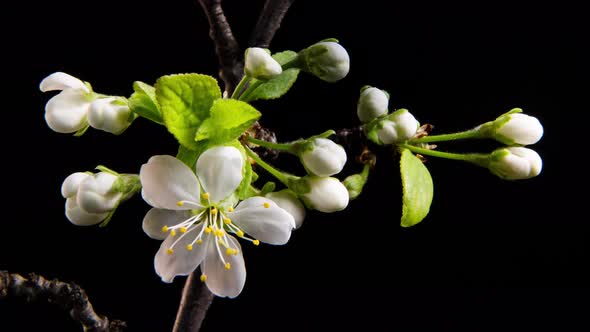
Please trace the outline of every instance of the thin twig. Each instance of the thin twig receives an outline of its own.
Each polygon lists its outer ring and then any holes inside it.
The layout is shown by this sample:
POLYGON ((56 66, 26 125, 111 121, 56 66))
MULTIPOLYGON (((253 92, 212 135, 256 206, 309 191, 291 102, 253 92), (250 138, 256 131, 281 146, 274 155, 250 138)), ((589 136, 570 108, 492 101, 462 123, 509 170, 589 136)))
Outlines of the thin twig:
POLYGON ((0 300, 9 297, 20 297, 25 299, 30 302, 37 301, 46 301, 57 305, 69 313, 72 318, 80 323, 85 331, 90 332, 116 332, 123 331, 126 326, 125 322, 117 320, 111 320, 105 316, 101 316, 96 313, 85 292, 81 287, 74 283, 67 283, 56 280, 48 280, 41 276, 33 273, 27 274, 26 277, 5 271, 0 271, 0 300))
POLYGON ((266 0, 265 4, 249 42, 249 46, 253 47, 253 46, 265 48, 268 48, 276 32, 279 28, 284 17, 291 5, 296 0, 266 0))
POLYGON ((214 296, 200 280, 198 271, 195 271, 190 275, 185 283, 175 323, 174 322, 173 332, 199 331, 208 309, 214 298, 214 296))
POLYGON ((230 96, 243 75, 243 65, 241 61, 242 52, 236 39, 235 38, 221 6, 221 0, 198 0, 208 18, 210 29, 209 37, 213 40, 220 65, 220 69, 219 73, 220 77, 225 83, 225 90, 230 96))

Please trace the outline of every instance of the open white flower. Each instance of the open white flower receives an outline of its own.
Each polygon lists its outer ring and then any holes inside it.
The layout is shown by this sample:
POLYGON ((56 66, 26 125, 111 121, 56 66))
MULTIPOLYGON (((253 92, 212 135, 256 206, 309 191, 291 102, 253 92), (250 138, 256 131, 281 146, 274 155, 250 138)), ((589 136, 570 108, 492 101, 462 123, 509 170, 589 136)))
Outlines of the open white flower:
POLYGON ((223 297, 235 297, 240 294, 245 283, 246 271, 240 244, 230 233, 258 245, 260 241, 275 245, 285 244, 289 239, 295 224, 293 217, 268 198, 254 197, 244 200, 234 207, 235 200, 229 199, 244 178, 242 172, 244 160, 242 154, 234 147, 220 146, 205 151, 198 159, 196 165, 196 175, 184 164, 174 157, 162 155, 152 157, 148 162, 141 167, 140 178, 143 188, 142 193, 146 202, 155 207, 146 214, 143 223, 143 230, 153 239, 165 239, 155 257, 154 263, 156 272, 164 282, 171 282, 177 275, 189 275, 201 264, 201 279, 215 295, 223 297), (247 237, 247 233, 254 238, 247 237))
POLYGON ((40 90, 43 92, 57 90, 61 90, 61 92, 49 100, 46 105, 45 119, 49 127, 53 130, 60 133, 74 133, 88 126, 87 117, 88 110, 92 101, 95 97, 88 87, 80 80, 68 74, 61 72, 57 72, 50 75, 43 80, 40 85, 40 90))

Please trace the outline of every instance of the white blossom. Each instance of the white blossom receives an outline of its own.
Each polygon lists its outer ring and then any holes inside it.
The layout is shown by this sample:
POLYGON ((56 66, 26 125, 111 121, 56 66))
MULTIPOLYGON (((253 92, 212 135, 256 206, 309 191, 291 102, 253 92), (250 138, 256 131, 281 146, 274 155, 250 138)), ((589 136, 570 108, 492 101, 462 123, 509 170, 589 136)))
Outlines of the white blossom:
POLYGON ((381 123, 382 127, 377 130, 377 137, 382 144, 390 144, 399 143, 409 139, 415 135, 419 127, 419 123, 410 112, 404 109, 400 109, 392 114, 381 123))
POLYGON ((304 63, 303 69, 313 74, 324 81, 331 82, 335 82, 340 80, 348 74, 350 66, 350 60, 348 52, 339 43, 331 41, 326 41, 317 43, 300 52, 304 63))
POLYGON ((80 172, 69 175, 63 182, 61 189, 62 196, 66 199, 65 209, 68 220, 74 224, 80 226, 88 226, 97 224, 104 220, 108 215, 108 213, 91 213, 84 210, 77 205, 77 198, 78 190, 82 182, 92 177, 91 174, 80 172))
POLYGON ((497 127, 493 136, 497 140, 508 145, 516 144, 521 145, 529 145, 537 143, 543 135, 543 127, 537 118, 521 113, 513 113, 502 116, 498 119, 501 124, 497 127))
POLYGON ((349 200, 349 194, 346 188, 338 179, 331 177, 323 177, 311 176, 307 178, 307 183, 310 189, 310 191, 302 195, 308 206, 313 209, 323 212, 329 213, 343 210, 347 207, 349 200))
POLYGON ((359 120, 363 123, 367 123, 374 119, 387 114, 388 110, 389 97, 384 91, 374 87, 368 87, 363 89, 360 95, 357 106, 357 113, 359 120))
POLYGON ((87 117, 88 122, 93 128, 116 134, 122 133, 131 123, 133 119, 131 111, 127 105, 118 104, 116 98, 112 97, 95 99, 91 104, 87 117))
POLYGON ((508 180, 528 179, 539 175, 542 169, 542 160, 538 153, 530 149, 522 147, 509 147, 495 150, 490 156, 490 161, 489 166, 490 171, 501 178, 508 180))
POLYGON ((245 55, 245 65, 244 69, 246 74, 251 77, 262 80, 268 80, 274 78, 282 73, 282 66, 264 49, 256 47, 247 48, 245 55))
POLYGON ((347 156, 343 147, 328 139, 324 138, 316 138, 311 141, 309 145, 301 154, 301 160, 305 167, 314 174, 320 176, 330 176, 339 173, 343 168, 346 162, 347 156))
POLYGON ((272 192, 265 195, 268 198, 277 204, 278 206, 286 211, 293 216, 296 228, 301 227, 306 215, 306 211, 304 206, 297 196, 294 192, 288 189, 286 189, 276 192, 272 192))

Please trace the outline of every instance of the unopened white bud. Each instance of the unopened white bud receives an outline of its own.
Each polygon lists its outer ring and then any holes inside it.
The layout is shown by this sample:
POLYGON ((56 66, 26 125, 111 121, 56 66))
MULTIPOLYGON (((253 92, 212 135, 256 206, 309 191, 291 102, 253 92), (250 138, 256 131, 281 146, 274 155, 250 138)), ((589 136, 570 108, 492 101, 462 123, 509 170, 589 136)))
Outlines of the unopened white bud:
POLYGON ((83 180, 79 186, 77 194, 77 204, 80 208, 89 213, 104 213, 109 212, 115 208, 119 201, 123 193, 116 191, 114 187, 118 179, 118 176, 104 172, 100 172, 83 180))
POLYGON ((82 172, 77 172, 70 175, 66 178, 62 184, 61 191, 63 198, 71 198, 76 196, 81 182, 88 178, 92 176, 90 174, 82 172))
POLYGON ((331 82, 335 82, 343 78, 348 74, 350 66, 350 60, 348 52, 339 43, 331 41, 327 41, 317 43, 300 52, 303 62, 303 67, 302 69, 313 74, 324 81, 331 82))
POLYGON ((495 125, 496 124, 493 138, 504 144, 510 145, 514 144, 525 145, 529 145, 537 143, 543 135, 543 127, 537 118, 521 113, 513 113, 509 114, 505 114, 494 121, 495 125))
POLYGON ((409 139, 415 135, 419 127, 419 123, 410 112, 405 109, 400 109, 392 114, 381 123, 381 128, 376 128, 379 143, 384 144, 391 144, 403 142, 409 139))
POLYGON ((279 207, 283 209, 293 216, 295 222, 296 228, 299 228, 302 224, 304 220, 306 213, 305 207, 297 197, 295 193, 288 189, 287 189, 276 192, 270 192, 264 196, 276 203, 279 207))
POLYGON ((306 150, 301 153, 301 160, 304 165, 309 171, 318 176, 330 176, 339 173, 343 168, 347 159, 346 153, 343 147, 326 138, 316 138, 311 141, 306 150))
POLYGON ((75 197, 71 198, 67 198, 65 208, 65 214, 69 221, 76 225, 81 226, 89 226, 97 224, 101 222, 108 217, 108 213, 99 213, 97 214, 93 213, 89 213, 80 208, 77 203, 75 197))
POLYGON ((361 122, 365 123, 369 122, 374 119, 387 114, 388 110, 388 105, 389 97, 384 91, 374 87, 369 87, 362 90, 358 101, 357 108, 357 114, 361 122))
POLYGON ((347 207, 349 200, 349 194, 346 188, 338 179, 331 177, 312 177, 307 178, 307 184, 309 185, 310 191, 302 195, 308 206, 313 209, 323 212, 329 213, 343 210, 347 207))
POLYGON ((116 134, 122 133, 131 123, 133 119, 131 111, 127 105, 119 105, 115 97, 104 98, 98 99, 92 102, 88 114, 88 122, 93 128, 116 134))
POLYGON ((501 178, 508 180, 528 179, 539 175, 542 169, 542 160, 538 153, 530 149, 522 147, 509 147, 496 150, 490 156, 490 161, 488 166, 491 172, 501 178))
POLYGON ((282 73, 282 66, 274 59, 272 57, 267 50, 257 47, 247 48, 245 55, 245 74, 251 77, 261 80, 268 80, 274 78, 282 73))

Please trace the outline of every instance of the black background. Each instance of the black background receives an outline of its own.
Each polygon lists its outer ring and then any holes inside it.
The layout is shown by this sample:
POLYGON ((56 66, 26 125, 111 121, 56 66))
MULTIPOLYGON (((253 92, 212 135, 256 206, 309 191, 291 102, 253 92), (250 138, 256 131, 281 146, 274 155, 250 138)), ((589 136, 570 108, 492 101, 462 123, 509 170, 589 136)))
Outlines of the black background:
MULTIPOLYGON (((216 299, 205 322, 204 331, 240 329, 262 331, 302 330, 485 331, 542 329, 568 331, 588 330, 590 260, 588 219, 585 214, 585 170, 582 114, 587 111, 588 76, 584 73, 588 38, 583 10, 563 1, 550 3, 449 1, 437 4, 420 1, 373 1, 349 2, 331 1, 295 1, 270 47, 274 51, 300 49, 327 37, 337 37, 351 54, 351 75, 337 84, 327 84, 305 74, 282 100, 254 104, 264 113, 262 124, 277 131, 280 139, 289 140, 356 124, 356 102, 361 85, 370 84, 390 91, 390 108, 407 107, 422 122, 435 124, 435 134, 466 129, 493 118, 516 106, 539 118, 545 127, 544 139, 533 147, 544 159, 543 173, 535 179, 517 182, 502 181, 480 168, 455 162, 431 159, 427 163, 435 182, 435 197, 429 217, 413 229, 400 229, 401 198, 397 161, 384 152, 362 196, 344 212, 331 214, 311 213, 286 246, 245 247, 248 277, 243 293, 236 299, 216 299)), ((129 96, 134 79, 152 83, 161 75, 194 71, 216 76, 217 64, 205 16, 195 1, 61 1, 25 2, 3 9, 2 51, 7 78, 2 84, 2 175, 3 203, 0 248, 0 269, 15 272, 35 271, 45 276, 78 283, 85 288, 99 313, 128 321, 130 331, 168 331, 173 323, 184 278, 179 278, 171 285, 162 283, 153 270, 153 256, 160 244, 144 235, 139 226, 148 206, 137 197, 120 208, 109 228, 79 228, 65 220, 59 188, 66 175, 103 164, 121 172, 135 172, 151 155, 176 153, 176 141, 162 128, 139 118, 121 137, 90 129, 81 139, 52 132, 43 121, 44 105, 51 95, 38 92, 38 83, 51 72, 63 71, 92 83, 96 92, 129 96)), ((80 330, 63 311, 47 304, 31 305, 10 298, 0 303, 0 331, 80 330)), ((223 4, 240 44, 244 47, 264 1, 227 1, 223 4)), ((488 142, 447 144, 440 148, 461 151, 486 151, 496 146, 488 142)), ((353 164, 347 171, 358 171, 353 164)))

